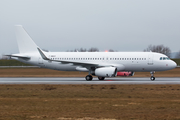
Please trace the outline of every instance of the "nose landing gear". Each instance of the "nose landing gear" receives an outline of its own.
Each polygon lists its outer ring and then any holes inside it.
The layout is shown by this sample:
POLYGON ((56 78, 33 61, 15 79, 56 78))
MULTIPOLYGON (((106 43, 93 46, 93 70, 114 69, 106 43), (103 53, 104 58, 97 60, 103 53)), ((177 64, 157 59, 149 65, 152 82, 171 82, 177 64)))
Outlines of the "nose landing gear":
POLYGON ((155 71, 151 71, 150 74, 151 74, 151 78, 150 76, 151 81, 154 81, 155 79, 154 75, 155 71))

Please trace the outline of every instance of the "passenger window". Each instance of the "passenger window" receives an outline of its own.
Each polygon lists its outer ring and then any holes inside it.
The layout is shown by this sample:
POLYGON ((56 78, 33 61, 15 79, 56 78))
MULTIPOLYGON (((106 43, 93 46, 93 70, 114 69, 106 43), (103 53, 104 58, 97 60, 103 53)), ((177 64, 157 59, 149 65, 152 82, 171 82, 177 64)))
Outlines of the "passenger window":
POLYGON ((160 60, 162 60, 162 57, 160 57, 160 60))

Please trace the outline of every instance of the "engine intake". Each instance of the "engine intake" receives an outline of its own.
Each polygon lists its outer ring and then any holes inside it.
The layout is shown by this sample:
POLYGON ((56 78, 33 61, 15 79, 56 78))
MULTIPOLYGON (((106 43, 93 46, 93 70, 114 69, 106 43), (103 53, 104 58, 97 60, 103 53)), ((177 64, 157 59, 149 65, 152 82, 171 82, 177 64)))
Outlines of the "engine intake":
POLYGON ((117 68, 115 67, 103 67, 101 68, 96 68, 95 71, 95 76, 102 77, 113 77, 117 76, 117 68))

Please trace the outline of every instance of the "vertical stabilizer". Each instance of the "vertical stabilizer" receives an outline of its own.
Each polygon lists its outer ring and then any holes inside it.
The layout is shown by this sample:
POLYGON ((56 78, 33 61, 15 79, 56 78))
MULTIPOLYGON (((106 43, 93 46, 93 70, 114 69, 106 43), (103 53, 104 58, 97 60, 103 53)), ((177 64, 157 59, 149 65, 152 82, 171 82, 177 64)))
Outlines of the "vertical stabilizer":
POLYGON ((22 25, 16 25, 15 28, 16 37, 18 45, 19 51, 21 53, 28 53, 32 52, 30 53, 34 52, 38 52, 37 50, 37 46, 28 34, 24 29, 22 25))

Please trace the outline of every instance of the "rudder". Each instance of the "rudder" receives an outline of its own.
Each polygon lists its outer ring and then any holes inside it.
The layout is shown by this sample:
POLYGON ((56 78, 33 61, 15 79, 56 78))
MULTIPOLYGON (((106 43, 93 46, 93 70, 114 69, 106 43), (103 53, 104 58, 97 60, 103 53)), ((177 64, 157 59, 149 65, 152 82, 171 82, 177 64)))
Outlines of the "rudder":
POLYGON ((22 25, 16 25, 15 28, 16 37, 18 45, 19 51, 21 53, 28 53, 32 52, 30 53, 34 52, 38 52, 37 49, 38 46, 37 46, 25 30, 22 25))

